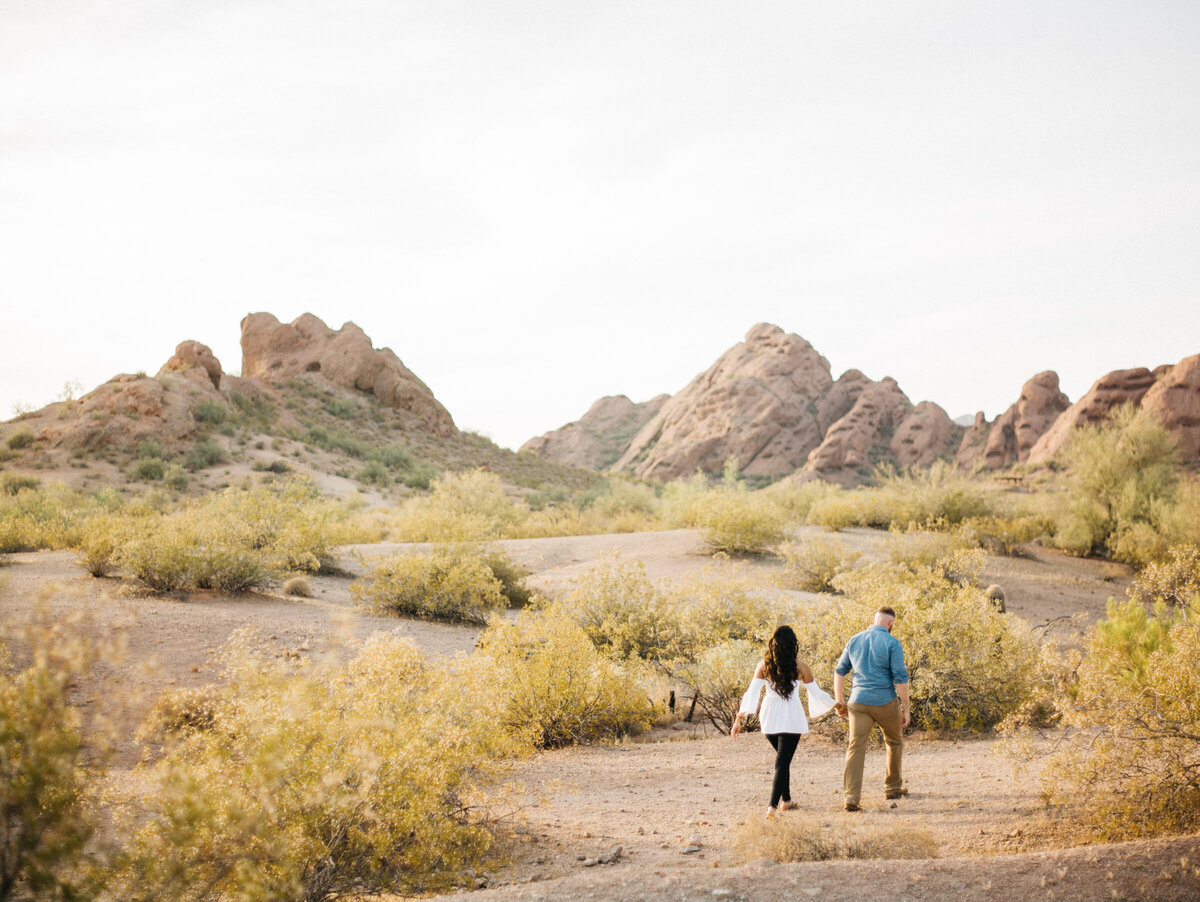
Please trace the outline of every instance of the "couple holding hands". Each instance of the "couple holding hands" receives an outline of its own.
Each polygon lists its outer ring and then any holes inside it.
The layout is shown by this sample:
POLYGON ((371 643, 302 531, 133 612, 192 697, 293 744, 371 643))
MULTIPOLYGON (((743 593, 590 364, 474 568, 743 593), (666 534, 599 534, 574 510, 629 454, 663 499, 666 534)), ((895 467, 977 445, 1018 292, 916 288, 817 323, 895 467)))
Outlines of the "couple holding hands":
POLYGON ((911 722, 908 679, 901 643, 890 633, 896 616, 891 607, 882 607, 875 613, 872 625, 849 639, 835 667, 833 699, 818 686, 809 666, 798 660, 798 641, 792 628, 783 625, 775 631, 744 695, 730 734, 735 738, 740 734, 743 717, 757 712, 763 733, 777 753, 768 816, 797 807, 790 794, 790 765, 801 735, 808 732, 808 720, 798 692, 802 683, 807 693, 809 712, 814 720, 833 710, 849 721, 849 740, 844 773, 844 806, 847 811, 860 811, 863 770, 869 736, 876 723, 881 727, 887 751, 885 798, 896 799, 908 793, 900 775, 904 728, 911 722), (854 679, 848 706, 844 700, 845 676, 853 671, 854 679))

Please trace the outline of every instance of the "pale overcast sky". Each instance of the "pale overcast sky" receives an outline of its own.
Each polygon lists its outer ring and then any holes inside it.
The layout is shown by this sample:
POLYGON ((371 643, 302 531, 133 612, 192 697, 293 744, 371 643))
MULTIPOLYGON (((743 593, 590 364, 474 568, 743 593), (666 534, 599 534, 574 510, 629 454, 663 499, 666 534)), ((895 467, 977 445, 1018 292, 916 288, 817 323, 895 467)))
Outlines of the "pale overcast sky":
POLYGON ((91 387, 118 372, 156 371, 184 338, 208 343, 231 373, 240 369, 239 319, 264 309, 287 321, 309 310, 335 326, 352 319, 423 378, 459 423, 510 447, 580 416, 598 396, 625 393, 637 400, 680 389, 759 320, 802 334, 841 371, 894 376, 912 400, 935 400, 951 414, 1004 411, 1031 374, 1055 368, 1072 400, 1109 369, 1173 362, 1200 351, 1200 2, 1174 2, 701 2, 288 0, 0 0, 0 417, 19 403, 46 404, 72 379, 91 387))

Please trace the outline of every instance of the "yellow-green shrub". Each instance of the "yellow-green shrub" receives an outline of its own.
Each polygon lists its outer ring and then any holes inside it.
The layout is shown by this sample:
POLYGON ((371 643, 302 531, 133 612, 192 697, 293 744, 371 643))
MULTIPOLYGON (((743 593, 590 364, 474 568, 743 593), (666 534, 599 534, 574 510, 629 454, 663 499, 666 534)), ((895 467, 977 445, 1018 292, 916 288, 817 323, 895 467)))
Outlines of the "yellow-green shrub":
POLYGON ((761 490, 762 495, 772 502, 781 512, 786 522, 793 524, 805 523, 814 506, 842 494, 844 490, 837 486, 818 480, 804 482, 785 480, 773 484, 761 490))
POLYGON ((1043 788, 1050 801, 1081 810, 1102 837, 1118 838, 1195 830, 1200 824, 1200 693, 1200 617, 1193 608, 1173 609, 1161 604, 1151 616, 1138 601, 1110 602, 1107 618, 1092 629, 1065 718, 1071 729, 1043 771, 1043 788))
POLYGON ((619 660, 636 659, 660 662, 692 661, 705 649, 731 639, 761 639, 775 627, 778 613, 771 605, 759 599, 743 581, 726 574, 723 579, 703 578, 657 586, 649 580, 641 563, 609 558, 574 581, 572 591, 556 606, 582 627, 593 644, 607 655, 619 660))
POLYGON ((1165 552, 1158 522, 1171 501, 1178 478, 1178 442, 1149 411, 1127 405, 1115 409, 1103 425, 1075 428, 1060 458, 1069 471, 1069 506, 1055 533, 1056 543, 1075 554, 1105 553, 1131 564, 1142 566, 1165 552))
POLYGON ((1006 517, 1002 516, 986 516, 984 517, 973 517, 963 521, 963 529, 971 535, 976 542, 984 547, 991 553, 1012 556, 1018 554, 1021 545, 1028 543, 1041 536, 1051 534, 1054 526, 1045 518, 1037 516, 1006 517))
POLYGON ((95 828, 94 809, 88 805, 89 783, 85 768, 82 715, 71 695, 81 677, 85 677, 108 652, 83 639, 72 623, 40 616, 20 631, 19 640, 32 653, 29 664, 14 670, 6 646, 17 638, 11 619, 0 620, 0 855, 0 900, 10 899, 20 890, 36 899, 88 898, 84 849, 95 828))
POLYGON ((707 493, 696 500, 691 512, 692 521, 701 531, 704 540, 711 550, 732 554, 761 554, 767 552, 784 538, 784 517, 779 509, 761 493, 742 490, 718 489, 707 493))
POLYGON ((836 576, 854 566, 862 554, 848 551, 842 542, 822 536, 806 536, 795 542, 788 543, 780 547, 779 554, 784 559, 784 568, 779 577, 780 584, 787 588, 819 593, 836 591, 833 581, 836 576))
POLYGON ((486 852, 491 838, 476 813, 483 789, 516 746, 495 725, 495 713, 468 676, 430 665, 408 640, 376 634, 347 666, 299 673, 242 644, 233 651, 229 682, 204 729, 187 729, 162 737, 166 753, 150 770, 153 789, 141 803, 147 821, 132 840, 119 898, 141 902, 182 899, 294 899, 315 902, 348 893, 413 892, 447 887, 486 852))
POLYGON ((762 659, 763 647, 761 641, 729 640, 700 652, 696 659, 673 668, 672 673, 692 692, 697 712, 721 732, 727 732, 731 729, 739 711, 741 699, 758 662, 762 659))
POLYGON ((1130 595, 1145 602, 1160 602, 1177 606, 1200 607, 1200 547, 1193 545, 1178 545, 1170 548, 1164 560, 1150 564, 1136 579, 1130 589, 1130 595))
POLYGON ((440 620, 485 623, 490 615, 502 612, 507 606, 502 585, 487 562, 477 555, 450 547, 440 547, 427 552, 399 556, 378 565, 368 574, 351 585, 350 592, 356 600, 375 609, 404 616, 423 617, 440 620))
MULTIPOLYGON (((893 528, 888 539, 888 557, 891 562, 915 569, 919 568, 944 569, 947 563, 958 553, 977 548, 973 534, 963 530, 941 531, 915 529, 905 532, 893 528)), ((980 567, 983 562, 980 555, 980 567)))
POLYGON ((914 725, 924 729, 983 730, 991 728, 1017 709, 1032 693, 1040 658, 1038 646, 1024 621, 1012 615, 998 613, 991 608, 985 595, 973 586, 959 584, 926 567, 912 569, 892 564, 869 564, 841 576, 836 581, 847 597, 796 609, 792 623, 801 644, 801 658, 808 662, 822 684, 832 680, 833 668, 848 638, 870 626, 874 612, 882 605, 891 606, 898 614, 893 633, 902 643, 909 675, 914 725))
POLYGON ((478 642, 478 684, 489 689, 489 708, 504 728, 544 749, 617 737, 647 729, 653 721, 653 708, 636 681, 619 663, 599 653, 582 629, 558 609, 523 612, 515 622, 493 621, 478 642))
POLYGON ((393 527, 394 536, 400 541, 421 542, 456 542, 479 541, 504 537, 515 530, 525 517, 525 511, 507 496, 499 477, 482 469, 453 474, 449 474, 434 482, 429 495, 408 499, 398 510, 393 527))

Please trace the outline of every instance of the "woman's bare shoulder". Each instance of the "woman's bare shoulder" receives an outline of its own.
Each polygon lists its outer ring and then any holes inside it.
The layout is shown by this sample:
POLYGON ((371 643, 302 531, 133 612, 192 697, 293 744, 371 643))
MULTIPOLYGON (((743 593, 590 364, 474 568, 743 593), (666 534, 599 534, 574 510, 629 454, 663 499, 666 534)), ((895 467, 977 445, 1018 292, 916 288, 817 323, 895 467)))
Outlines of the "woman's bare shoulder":
POLYGON ((759 679, 764 678, 766 670, 766 662, 760 660, 754 672, 754 678, 759 679))

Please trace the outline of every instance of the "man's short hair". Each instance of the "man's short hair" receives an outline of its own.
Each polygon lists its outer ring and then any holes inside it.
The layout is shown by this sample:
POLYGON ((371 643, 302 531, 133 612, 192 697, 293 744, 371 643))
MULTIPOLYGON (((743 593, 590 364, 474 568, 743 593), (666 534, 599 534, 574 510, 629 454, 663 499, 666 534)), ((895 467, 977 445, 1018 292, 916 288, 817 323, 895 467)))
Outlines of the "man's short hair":
POLYGON ((895 618, 896 616, 894 611, 891 607, 887 606, 883 606, 878 609, 877 613, 886 615, 890 617, 895 618))

